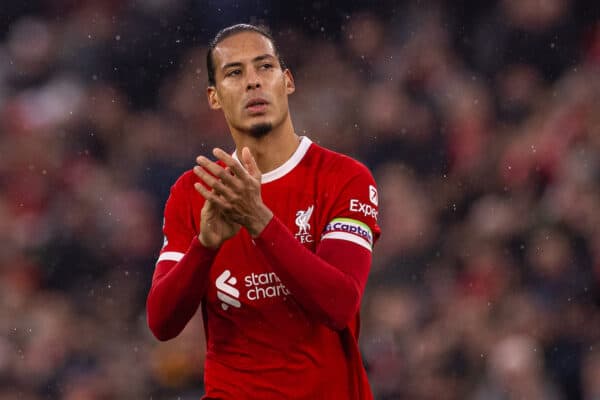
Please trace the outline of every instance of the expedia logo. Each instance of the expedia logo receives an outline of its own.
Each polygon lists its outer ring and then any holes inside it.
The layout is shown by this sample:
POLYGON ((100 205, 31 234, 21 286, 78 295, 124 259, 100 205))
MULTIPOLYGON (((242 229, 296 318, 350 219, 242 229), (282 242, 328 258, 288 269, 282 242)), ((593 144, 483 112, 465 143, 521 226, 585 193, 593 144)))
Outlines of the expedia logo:
POLYGON ((369 216, 377 220, 378 212, 377 208, 369 204, 363 203, 356 199, 351 199, 350 201, 349 210, 352 212, 362 213, 365 217, 369 216))

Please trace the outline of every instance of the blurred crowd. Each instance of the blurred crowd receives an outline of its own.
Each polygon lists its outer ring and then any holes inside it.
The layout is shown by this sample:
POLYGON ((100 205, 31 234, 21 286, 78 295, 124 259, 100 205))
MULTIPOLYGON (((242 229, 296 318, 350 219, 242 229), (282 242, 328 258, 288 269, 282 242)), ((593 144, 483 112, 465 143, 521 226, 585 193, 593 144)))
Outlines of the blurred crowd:
POLYGON ((369 8, 365 2, 325 10, 322 1, 284 10, 276 1, 235 2, 135 1, 31 1, 28 7, 7 6, 0 47, 0 400, 198 399, 202 392, 203 336, 199 314, 176 340, 159 344, 145 325, 145 299, 162 239, 162 208, 174 179, 216 145, 234 149, 221 113, 210 111, 206 102, 205 44, 217 30, 232 22, 265 22, 272 26, 281 51, 296 79, 297 92, 289 99, 296 131, 325 146, 357 158, 371 168, 379 186, 381 238, 375 247, 373 268, 363 302, 361 346, 376 399, 507 400, 517 399, 600 400, 600 46, 600 14, 592 2, 563 0, 438 1, 382 1, 369 8))

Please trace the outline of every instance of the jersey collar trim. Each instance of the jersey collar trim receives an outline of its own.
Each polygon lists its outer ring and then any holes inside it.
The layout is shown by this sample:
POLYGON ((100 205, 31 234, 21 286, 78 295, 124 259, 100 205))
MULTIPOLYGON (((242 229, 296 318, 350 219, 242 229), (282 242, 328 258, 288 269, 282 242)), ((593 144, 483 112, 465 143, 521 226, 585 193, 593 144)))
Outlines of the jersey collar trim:
MULTIPOLYGON (((280 166, 273 170, 269 172, 262 174, 261 181, 262 184, 268 183, 278 179, 284 176, 293 170, 300 162, 304 157, 308 150, 312 142, 308 137, 302 136, 299 146, 289 159, 284 163, 280 166)), ((234 151, 232 155, 234 159, 239 160, 237 156, 237 152, 234 151)))

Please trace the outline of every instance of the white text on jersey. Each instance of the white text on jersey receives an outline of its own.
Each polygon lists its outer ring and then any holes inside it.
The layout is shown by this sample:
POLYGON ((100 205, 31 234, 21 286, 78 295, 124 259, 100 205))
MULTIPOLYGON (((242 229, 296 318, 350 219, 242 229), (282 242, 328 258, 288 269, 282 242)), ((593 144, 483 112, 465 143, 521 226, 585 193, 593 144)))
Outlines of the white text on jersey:
POLYGON ((378 211, 376 207, 374 207, 369 204, 363 203, 356 199, 351 199, 349 209, 352 212, 356 212, 361 213, 365 216, 369 216, 377 220, 378 215, 378 211))

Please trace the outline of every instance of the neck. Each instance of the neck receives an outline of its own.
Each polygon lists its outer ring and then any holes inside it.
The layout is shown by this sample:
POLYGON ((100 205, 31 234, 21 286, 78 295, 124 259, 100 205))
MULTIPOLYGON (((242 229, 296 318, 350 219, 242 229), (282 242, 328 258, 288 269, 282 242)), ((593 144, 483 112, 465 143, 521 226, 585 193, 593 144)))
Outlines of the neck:
POLYGON ((254 137, 247 133, 232 130, 232 134, 236 147, 237 156, 241 161, 241 152, 244 147, 248 147, 254 157, 261 172, 264 173, 270 172, 280 166, 288 160, 296 150, 299 144, 299 138, 295 133, 289 116, 280 126, 276 127, 265 135, 259 138, 254 137))

